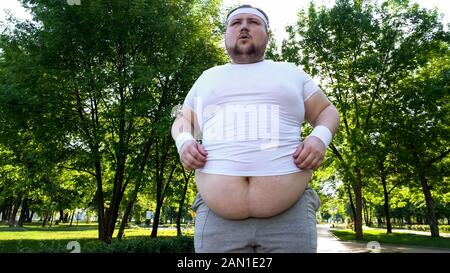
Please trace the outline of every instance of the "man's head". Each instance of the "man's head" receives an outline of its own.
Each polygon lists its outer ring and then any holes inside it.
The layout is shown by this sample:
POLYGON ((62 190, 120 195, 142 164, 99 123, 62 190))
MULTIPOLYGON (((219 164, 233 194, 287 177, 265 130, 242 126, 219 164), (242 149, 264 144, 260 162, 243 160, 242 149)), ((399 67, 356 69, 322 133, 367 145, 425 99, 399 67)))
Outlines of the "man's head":
POLYGON ((236 63, 253 63, 263 60, 265 51, 268 43, 269 35, 268 31, 269 25, 269 21, 267 15, 260 9, 247 5, 243 5, 232 10, 228 15, 226 21, 225 45, 230 58, 236 63))

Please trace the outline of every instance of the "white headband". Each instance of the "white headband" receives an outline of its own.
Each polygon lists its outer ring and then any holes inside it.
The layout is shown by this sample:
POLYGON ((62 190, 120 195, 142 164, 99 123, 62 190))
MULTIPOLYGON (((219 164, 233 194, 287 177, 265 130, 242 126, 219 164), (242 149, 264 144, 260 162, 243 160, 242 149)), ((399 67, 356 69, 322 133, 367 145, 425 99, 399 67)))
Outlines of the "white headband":
POLYGON ((267 20, 263 13, 262 13, 258 10, 254 8, 239 8, 231 13, 228 17, 226 24, 228 26, 229 21, 235 16, 243 13, 252 14, 257 16, 261 18, 265 24, 267 30, 269 26, 269 25, 267 20))

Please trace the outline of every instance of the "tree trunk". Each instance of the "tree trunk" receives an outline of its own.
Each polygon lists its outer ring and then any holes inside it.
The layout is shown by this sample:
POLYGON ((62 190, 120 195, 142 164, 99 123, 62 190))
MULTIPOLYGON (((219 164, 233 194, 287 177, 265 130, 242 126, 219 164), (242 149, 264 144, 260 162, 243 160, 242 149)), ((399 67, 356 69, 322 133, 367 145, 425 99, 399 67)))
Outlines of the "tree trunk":
POLYGON ((378 217, 377 215, 377 226, 380 227, 382 226, 383 222, 382 217, 378 217))
POLYGON ((9 217, 8 225, 11 227, 14 227, 16 223, 16 221, 15 219, 19 208, 22 201, 22 194, 19 194, 19 195, 16 199, 11 213, 9 217))
POLYGON ((60 215, 59 220, 59 222, 64 223, 64 212, 61 208, 59 211, 60 215))
POLYGON ((424 194, 427 208, 428 216, 428 221, 430 228, 431 233, 431 237, 439 237, 439 232, 438 225, 435 212, 435 208, 430 189, 427 179, 424 173, 420 172, 419 173, 419 177, 422 188, 422 190, 424 194))
MULTIPOLYGON (((95 174, 97 185, 97 190, 96 194, 98 209, 98 228, 99 240, 100 240, 106 243, 110 243, 107 240, 106 232, 104 204, 103 190, 102 187, 102 180, 101 165, 100 160, 97 159, 95 163, 95 174)), ((78 218, 77 216, 77 220, 78 222, 78 218)))
POLYGON ((7 204, 5 214, 3 220, 4 221, 6 222, 9 221, 11 213, 12 213, 14 205, 14 199, 15 198, 11 197, 7 199, 9 200, 8 202, 8 206, 7 204))
POLYGON ((370 219, 370 214, 369 210, 370 204, 369 206, 364 198, 363 199, 363 205, 364 217, 364 221, 366 225, 367 226, 371 226, 370 219))
POLYGON ((48 217, 48 212, 45 212, 43 219, 42 227, 45 227, 48 217))
POLYGON ((182 235, 181 228, 181 220, 183 209, 184 204, 188 186, 189 180, 193 172, 192 170, 187 177, 184 167, 182 165, 182 170, 184 181, 185 183, 183 188, 182 197, 179 204, 178 212, 176 221, 177 231, 177 236, 181 236, 182 235))
POLYGON ((73 219, 75 212, 75 210, 73 210, 71 215, 70 224, 69 226, 72 227, 73 219))
POLYGON ((63 222, 64 214, 63 210, 60 209, 58 212, 59 212, 59 220, 58 218, 55 222, 55 225, 59 225, 60 222, 63 222))
POLYGON ((54 211, 51 211, 50 218, 50 226, 48 227, 52 227, 54 216, 54 211))
POLYGON ((7 222, 7 221, 9 218, 9 216, 11 208, 11 204, 10 197, 7 197, 5 201, 3 206, 1 208, 1 213, 2 211, 1 218, 1 222, 7 222))
MULTIPOLYGON (((142 183, 142 176, 140 176, 137 181, 129 202, 124 213, 119 230, 117 237, 120 241, 122 237, 123 236, 125 227, 127 226, 128 222, 131 218, 131 214, 132 208, 137 198, 138 193, 141 185, 142 183)), ((146 164, 146 160, 143 160, 139 168, 140 173, 142 174, 145 168, 146 164)), ((147 159, 149 154, 147 150, 146 152, 144 147, 144 155, 145 159, 147 159)), ((126 184, 129 182, 127 180, 126 184)), ((129 178, 126 179, 128 180, 129 178)))
POLYGON ((118 218, 119 208, 121 199, 122 199, 123 194, 121 193, 116 193, 119 195, 113 196, 113 200, 111 202, 111 206, 108 210, 106 215, 107 215, 105 219, 107 224, 106 225, 106 239, 109 244, 112 240, 112 236, 114 232, 116 223, 118 218))
POLYGON ((25 211, 25 218, 24 220, 26 223, 30 223, 30 218, 31 220, 30 214, 29 205, 31 201, 32 200, 28 200, 27 198, 27 207, 25 211))
POLYGON ((353 190, 355 195, 355 211, 356 213, 354 221, 355 237, 356 240, 363 240, 363 235, 362 222, 363 224, 362 217, 362 191, 360 183, 357 183, 359 184, 353 186, 353 190))
POLYGON ((387 233, 392 233, 392 228, 390 216, 390 212, 389 207, 390 209, 389 202, 389 194, 387 190, 386 180, 385 177, 382 177, 382 181, 384 198, 384 212, 386 219, 386 223, 387 233))
POLYGON ((28 211, 28 202, 26 196, 23 200, 22 205, 22 207, 18 223, 17 224, 18 227, 23 227, 23 223, 25 222, 27 213, 28 211))
POLYGON ((355 221, 356 215, 356 210, 354 204, 352 195, 350 187, 348 185, 347 190, 349 197, 350 204, 352 212, 352 220, 355 221))
POLYGON ((105 219, 106 223, 106 232, 105 236, 108 243, 110 243, 112 239, 113 231, 114 233, 115 226, 118 216, 120 205, 123 195, 122 187, 125 167, 124 159, 119 161, 114 180, 113 194, 108 212, 105 219))
POLYGON ((122 218, 121 224, 118 232, 117 239, 120 240, 121 240, 124 233, 124 230, 128 223, 128 220, 133 206, 136 199, 137 195, 136 187, 131 198, 131 199, 127 205, 126 209, 122 218))
MULTIPOLYGON (((168 186, 169 185, 176 167, 176 165, 174 165, 167 180, 166 184, 163 189, 163 180, 162 171, 161 173, 157 178, 157 190, 156 195, 157 193, 156 200, 157 200, 156 209, 154 217, 154 221, 152 227, 151 237, 156 239, 157 235, 157 232, 160 218, 161 214, 161 210, 165 196, 165 193, 168 186)), ((158 162, 156 165, 158 166, 158 162)))
POLYGON ((33 217, 35 212, 34 211, 30 211, 32 212, 28 215, 27 222, 28 223, 32 223, 33 217))
POLYGON ((64 215, 63 219, 63 223, 68 223, 69 211, 67 211, 64 215))
MULTIPOLYGON (((139 169, 139 173, 141 174, 138 179, 135 186, 131 199, 125 211, 124 216, 122 220, 121 226, 120 226, 117 238, 120 240, 122 238, 124 231, 125 226, 128 222, 127 217, 131 217, 131 211, 134 204, 136 200, 143 177, 143 173, 147 165, 149 154, 150 156, 150 151, 153 144, 153 134, 154 130, 152 130, 149 138, 144 147, 142 151, 142 158, 140 162, 139 169)), ((130 175, 127 179, 130 179, 130 175)), ((127 180, 126 184, 129 182, 127 180)))
POLYGON ((160 219, 161 214, 161 210, 163 202, 162 198, 159 202, 158 200, 156 207, 154 216, 154 220, 152 226, 152 231, 150 237, 155 238, 157 237, 157 233, 160 219))

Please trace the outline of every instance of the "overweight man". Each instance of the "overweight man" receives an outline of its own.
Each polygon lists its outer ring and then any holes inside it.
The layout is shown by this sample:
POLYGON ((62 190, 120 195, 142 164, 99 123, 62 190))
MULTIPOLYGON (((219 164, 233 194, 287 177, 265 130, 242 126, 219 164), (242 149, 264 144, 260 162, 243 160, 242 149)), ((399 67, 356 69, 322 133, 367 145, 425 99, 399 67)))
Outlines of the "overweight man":
POLYGON ((195 170, 195 180, 199 192, 192 206, 196 213, 194 242, 195 252, 241 252, 245 253, 264 252, 317 252, 316 212, 320 205, 319 197, 308 185, 313 171, 321 165, 327 148, 339 125, 339 113, 316 84, 302 69, 291 63, 268 61, 264 57, 269 38, 269 21, 267 15, 260 9, 247 5, 243 5, 231 11, 226 20, 225 46, 231 62, 224 65, 213 67, 203 72, 186 96, 181 112, 173 123, 172 132, 183 167, 195 170), (309 122, 314 128, 310 135, 303 137, 301 131, 303 122, 309 122))

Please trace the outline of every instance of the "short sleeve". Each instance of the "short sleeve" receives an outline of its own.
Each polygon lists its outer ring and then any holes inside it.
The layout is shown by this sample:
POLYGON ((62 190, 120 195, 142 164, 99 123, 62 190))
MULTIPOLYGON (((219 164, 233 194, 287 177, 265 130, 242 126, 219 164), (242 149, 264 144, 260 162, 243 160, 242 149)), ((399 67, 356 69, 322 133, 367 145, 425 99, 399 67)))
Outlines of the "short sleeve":
POLYGON ((194 112, 195 112, 195 99, 198 95, 202 79, 203 73, 196 81, 186 96, 183 105, 183 107, 185 107, 194 112))
POLYGON ((302 71, 304 75, 303 90, 303 100, 306 101, 316 92, 320 90, 320 88, 313 80, 309 75, 302 71))

